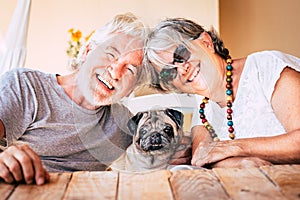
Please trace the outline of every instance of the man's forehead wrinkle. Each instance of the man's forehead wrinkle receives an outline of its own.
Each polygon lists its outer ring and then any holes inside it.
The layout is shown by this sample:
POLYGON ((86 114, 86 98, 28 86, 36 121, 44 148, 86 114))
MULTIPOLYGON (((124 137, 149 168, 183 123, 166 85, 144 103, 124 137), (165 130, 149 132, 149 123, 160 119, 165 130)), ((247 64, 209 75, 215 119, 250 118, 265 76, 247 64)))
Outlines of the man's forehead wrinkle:
POLYGON ((133 50, 143 49, 143 42, 139 39, 129 35, 125 35, 120 33, 113 33, 115 34, 105 35, 105 34, 96 38, 93 38, 92 42, 93 42, 97 45, 101 44, 105 45, 105 43, 109 42, 111 47, 112 47, 123 54, 129 51, 135 51, 133 50), (123 45, 124 44, 123 49, 119 49, 122 47, 119 45, 123 45))
POLYGON ((114 51, 118 54, 121 54, 119 50, 115 47, 110 45, 109 47, 108 45, 108 48, 114 51))
POLYGON ((143 50, 143 43, 142 41, 137 39, 137 38, 130 37, 125 47, 126 51, 130 52, 138 50, 143 50))

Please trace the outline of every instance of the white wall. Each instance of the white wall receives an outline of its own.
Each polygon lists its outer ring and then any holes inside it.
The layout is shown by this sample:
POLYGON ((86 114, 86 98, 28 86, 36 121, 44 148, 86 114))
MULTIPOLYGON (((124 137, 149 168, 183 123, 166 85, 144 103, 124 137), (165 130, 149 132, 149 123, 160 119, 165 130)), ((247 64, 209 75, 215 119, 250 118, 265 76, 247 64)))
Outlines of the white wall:
MULTIPOLYGON (((207 28, 213 26, 218 30, 219 26, 218 17, 218 0, 126 0, 32 0, 28 37, 27 44, 28 50, 26 63, 26 67, 37 69, 48 72, 59 73, 63 74, 68 73, 67 67, 67 62, 68 58, 65 52, 69 35, 67 31, 71 28, 80 29, 85 36, 92 30, 94 30, 108 21, 116 14, 127 12, 131 12, 140 17, 149 25, 153 26, 159 21, 168 17, 184 17, 192 19, 202 24, 207 28)), ((0 33, 4 34, 17 0, 0 0, 0 33)))

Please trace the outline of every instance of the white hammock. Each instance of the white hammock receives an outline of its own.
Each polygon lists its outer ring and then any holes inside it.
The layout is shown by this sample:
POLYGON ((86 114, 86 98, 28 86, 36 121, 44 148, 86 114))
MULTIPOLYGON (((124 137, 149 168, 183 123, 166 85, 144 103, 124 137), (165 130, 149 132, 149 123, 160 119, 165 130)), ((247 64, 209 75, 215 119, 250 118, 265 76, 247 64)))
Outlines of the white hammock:
POLYGON ((25 60, 26 56, 26 43, 28 28, 29 16, 30 12, 31 0, 18 0, 17 5, 15 9, 3 42, 2 46, 0 50, 0 75, 9 70, 13 68, 20 67, 24 67, 25 60))

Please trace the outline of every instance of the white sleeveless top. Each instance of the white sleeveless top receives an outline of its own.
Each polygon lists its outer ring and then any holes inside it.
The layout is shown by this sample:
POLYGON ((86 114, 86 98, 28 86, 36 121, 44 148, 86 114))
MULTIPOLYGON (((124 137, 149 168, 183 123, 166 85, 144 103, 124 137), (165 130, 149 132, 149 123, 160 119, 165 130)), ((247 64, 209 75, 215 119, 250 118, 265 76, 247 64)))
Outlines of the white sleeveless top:
MULTIPOLYGON (((286 133, 284 128, 275 115, 271 105, 271 97, 276 83, 280 76, 280 74, 286 66, 288 66, 300 72, 300 58, 277 51, 264 51, 260 52, 254 53, 247 57, 243 71, 240 80, 235 100, 232 107, 233 113, 233 120, 236 138, 243 138, 269 136, 273 136, 286 133)), ((209 101, 205 109, 206 118, 216 131, 216 133, 221 140, 229 140, 226 113, 227 107, 221 108, 215 102, 209 101)), ((199 125, 203 125, 199 117, 198 106, 193 115, 192 126, 199 125)), ((201 103, 203 98, 202 96, 196 96, 198 105, 201 103)))

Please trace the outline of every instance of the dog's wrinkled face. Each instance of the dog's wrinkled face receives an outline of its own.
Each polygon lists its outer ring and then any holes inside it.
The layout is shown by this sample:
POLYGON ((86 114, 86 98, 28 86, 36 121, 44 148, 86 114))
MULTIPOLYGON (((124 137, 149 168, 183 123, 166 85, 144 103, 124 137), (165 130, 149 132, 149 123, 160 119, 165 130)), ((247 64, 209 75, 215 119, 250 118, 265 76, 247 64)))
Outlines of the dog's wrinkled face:
POLYGON ((181 112, 171 109, 166 109, 164 110, 152 110, 144 112, 140 112, 135 115, 128 123, 128 127, 130 131, 134 134, 134 143, 137 147, 139 149, 145 152, 155 153, 168 151, 174 149, 181 139, 182 135, 183 114, 181 112))

